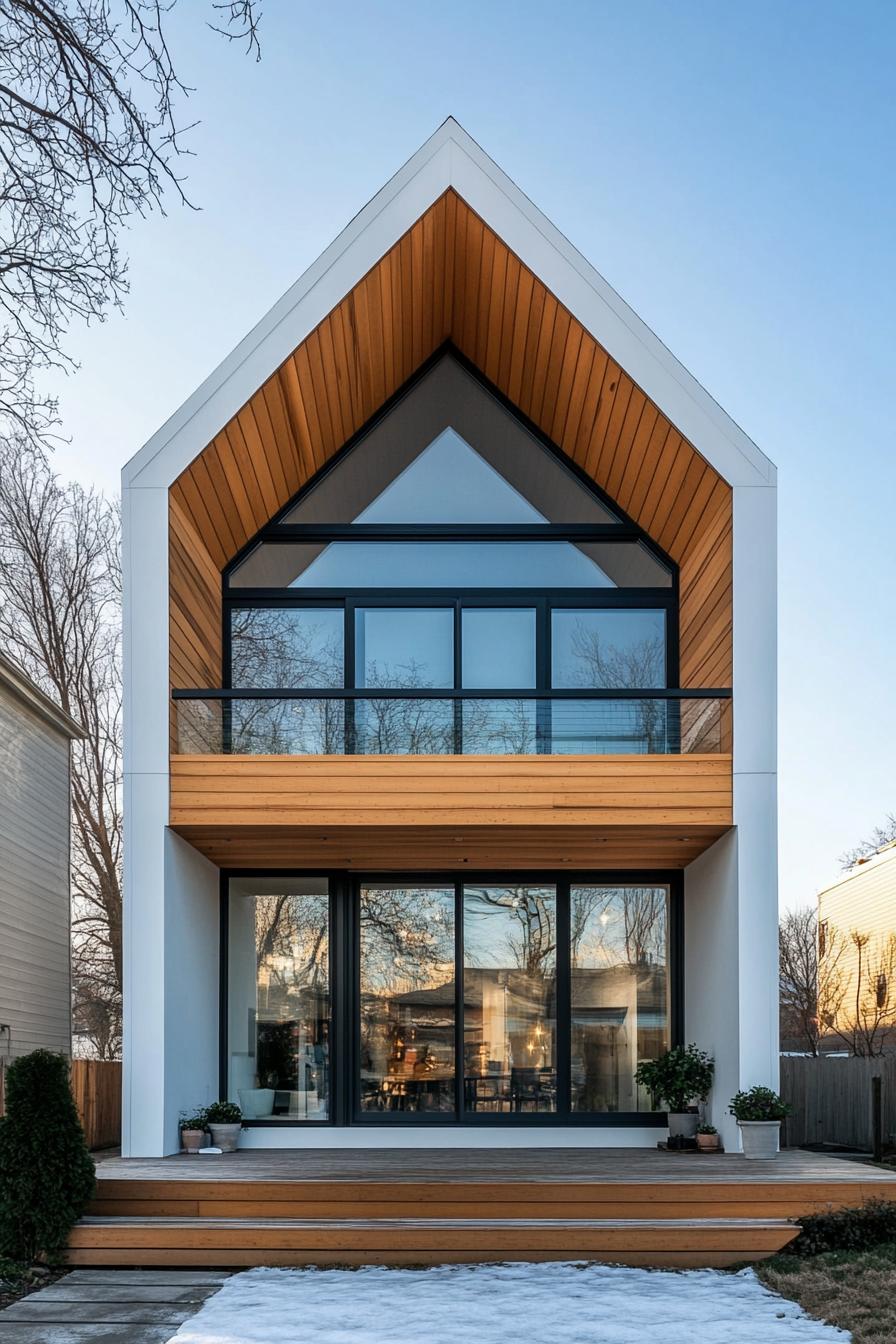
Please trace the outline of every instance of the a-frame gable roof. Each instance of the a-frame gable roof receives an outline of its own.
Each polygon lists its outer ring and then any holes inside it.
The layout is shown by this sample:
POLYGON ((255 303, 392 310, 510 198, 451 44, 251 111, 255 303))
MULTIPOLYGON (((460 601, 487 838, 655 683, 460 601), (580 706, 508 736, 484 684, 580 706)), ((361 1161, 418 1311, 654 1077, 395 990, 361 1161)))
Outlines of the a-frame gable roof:
MULTIPOLYGON (((504 271, 520 268, 526 290, 530 274, 549 295, 561 325, 572 324, 589 334, 639 391, 729 486, 775 484, 772 464, 604 280, 453 119, 448 119, 371 201, 212 374, 123 469, 125 487, 170 487, 189 465, 393 249, 408 252, 407 274, 389 278, 398 293, 382 295, 384 309, 405 303, 413 308, 401 355, 429 354, 426 338, 437 328, 475 360, 489 365, 489 345, 500 339, 499 316, 470 305, 469 285, 478 285, 485 266, 502 266, 501 251, 510 255, 504 271), (482 231, 481 243, 458 249, 457 240, 482 231), (435 290, 414 292, 414 285, 426 285, 428 266, 435 290), (443 268, 440 278, 432 269, 440 249, 443 268)), ((383 349, 383 382, 388 383, 390 351, 383 349)), ((379 371, 374 359, 366 376, 373 383, 379 371)), ((580 385, 588 375, 577 367, 580 385)), ((542 405, 549 389, 540 388, 542 405)), ((334 350, 334 377, 339 352, 334 350)), ((359 386, 366 372, 358 369, 359 386)))

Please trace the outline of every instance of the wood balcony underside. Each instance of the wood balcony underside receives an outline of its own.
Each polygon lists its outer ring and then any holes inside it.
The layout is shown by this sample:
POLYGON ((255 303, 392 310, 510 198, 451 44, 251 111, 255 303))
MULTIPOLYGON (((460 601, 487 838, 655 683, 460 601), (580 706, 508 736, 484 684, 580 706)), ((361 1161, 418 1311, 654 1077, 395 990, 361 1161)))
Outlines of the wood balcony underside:
POLYGON ((215 863, 230 867, 312 865, 390 869, 551 866, 640 868, 683 867, 732 825, 731 757, 726 755, 686 756, 565 756, 399 757, 177 756, 171 762, 171 826, 215 863))

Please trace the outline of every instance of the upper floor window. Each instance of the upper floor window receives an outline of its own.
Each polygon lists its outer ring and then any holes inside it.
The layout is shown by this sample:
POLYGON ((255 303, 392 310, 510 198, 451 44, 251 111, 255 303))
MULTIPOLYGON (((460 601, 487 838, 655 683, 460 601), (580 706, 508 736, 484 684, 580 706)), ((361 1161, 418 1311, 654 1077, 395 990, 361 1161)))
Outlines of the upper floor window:
POLYGON ((302 494, 227 573, 229 590, 261 589, 480 588, 547 589, 672 588, 673 570, 644 539, 452 357, 446 356, 302 494))
POLYGON ((231 689, 351 692, 315 703, 234 703, 228 721, 236 742, 246 723, 261 742, 326 740, 344 741, 347 751, 665 751, 681 723, 658 702, 607 701, 606 692, 659 690, 677 683, 675 570, 646 537, 454 358, 447 354, 305 490, 227 571, 225 600, 231 689), (392 699, 364 694, 388 691, 392 699))

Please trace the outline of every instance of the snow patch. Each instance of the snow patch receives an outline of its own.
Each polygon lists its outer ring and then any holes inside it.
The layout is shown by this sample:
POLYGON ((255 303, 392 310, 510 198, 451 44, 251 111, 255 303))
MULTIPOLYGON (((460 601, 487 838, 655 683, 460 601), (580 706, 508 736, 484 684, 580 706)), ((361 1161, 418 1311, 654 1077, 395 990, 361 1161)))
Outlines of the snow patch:
POLYGON ((732 1275, 713 1270, 663 1271, 573 1263, 508 1264, 446 1266, 417 1270, 366 1267, 356 1270, 256 1269, 233 1275, 174 1336, 178 1344, 396 1344, 521 1344, 784 1344, 847 1344, 851 1335, 808 1317, 796 1304, 770 1293, 749 1269, 732 1275))

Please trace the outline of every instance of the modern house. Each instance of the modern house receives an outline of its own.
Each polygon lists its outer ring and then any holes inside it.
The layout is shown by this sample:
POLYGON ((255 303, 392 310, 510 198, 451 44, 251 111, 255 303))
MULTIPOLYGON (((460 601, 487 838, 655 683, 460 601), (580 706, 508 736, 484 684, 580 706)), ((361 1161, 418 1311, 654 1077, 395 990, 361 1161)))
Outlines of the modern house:
POLYGON ((452 119, 423 145, 124 470, 125 662, 125 909, 124 1154, 151 1158, 177 1150, 179 1112, 221 1097, 240 1103, 246 1122, 241 1145, 256 1148, 649 1147, 665 1135, 665 1117, 634 1081, 635 1066, 675 1042, 693 1041, 715 1054, 717 1081, 709 1112, 732 1150, 739 1140, 726 1104, 739 1087, 777 1084, 776 695, 776 493, 775 468, 590 265, 452 119))
POLYGON ((0 652, 0 1076, 7 1062, 41 1047, 70 1055, 72 1033, 70 951, 70 750, 72 741, 84 737, 82 729, 34 684, 15 663, 0 652))
POLYGON ((819 1046, 824 1053, 846 1049, 854 1040, 863 1053, 879 1053, 881 1048, 896 1049, 896 842, 891 842, 866 858, 861 859, 818 895, 819 953, 824 1000, 820 1005, 823 1028, 828 1028, 819 1046))

